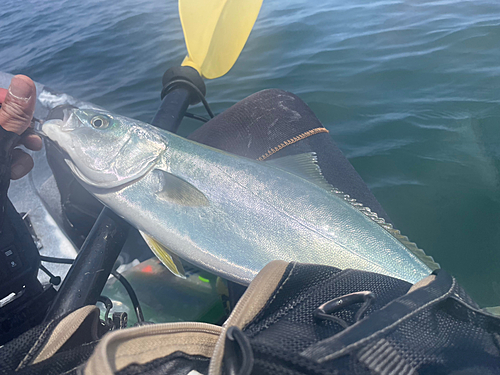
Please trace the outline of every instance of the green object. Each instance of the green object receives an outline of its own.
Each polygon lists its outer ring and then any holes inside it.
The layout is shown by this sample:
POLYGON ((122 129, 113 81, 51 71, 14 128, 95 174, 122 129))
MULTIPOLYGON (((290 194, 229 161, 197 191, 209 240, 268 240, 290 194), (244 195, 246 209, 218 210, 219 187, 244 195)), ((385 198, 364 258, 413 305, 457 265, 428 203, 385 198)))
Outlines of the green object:
MULTIPOLYGON (((220 323, 226 317, 221 297, 217 290, 217 277, 189 266, 185 266, 185 279, 174 276, 158 259, 154 257, 135 266, 122 273, 133 287, 141 304, 146 321, 157 323, 169 322, 196 321, 211 323, 220 323)), ((110 277, 101 295, 109 297, 114 304, 111 313, 115 311, 125 311, 128 315, 128 327, 133 326, 137 321, 133 306, 129 296, 125 289, 117 279, 110 277)))

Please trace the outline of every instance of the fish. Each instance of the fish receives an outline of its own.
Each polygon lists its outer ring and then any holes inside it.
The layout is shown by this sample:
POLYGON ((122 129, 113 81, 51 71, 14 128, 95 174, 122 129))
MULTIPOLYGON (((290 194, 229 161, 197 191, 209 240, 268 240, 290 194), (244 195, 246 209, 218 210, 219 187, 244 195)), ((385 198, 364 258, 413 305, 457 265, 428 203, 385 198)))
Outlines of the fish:
POLYGON ((324 179, 314 153, 287 156, 268 161, 259 161, 239 156, 192 141, 145 123, 95 108, 65 109, 64 118, 48 120, 42 124, 42 132, 63 151, 66 162, 74 174, 89 192, 140 231, 155 254, 176 275, 183 277, 183 261, 239 284, 247 285, 266 264, 275 259, 333 266, 342 269, 356 269, 378 273, 415 283, 428 275, 440 265, 368 208, 332 186, 324 179))

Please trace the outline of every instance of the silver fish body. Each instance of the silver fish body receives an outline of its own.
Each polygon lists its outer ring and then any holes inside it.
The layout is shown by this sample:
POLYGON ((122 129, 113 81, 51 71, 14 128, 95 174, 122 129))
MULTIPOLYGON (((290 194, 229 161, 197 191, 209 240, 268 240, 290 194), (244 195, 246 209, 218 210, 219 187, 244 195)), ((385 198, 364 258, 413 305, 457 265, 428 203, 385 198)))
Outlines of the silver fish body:
POLYGON ((381 273, 415 283, 429 274, 432 270, 392 234, 341 196, 302 177, 268 163, 251 160, 208 147, 140 122, 98 111, 74 110, 67 119, 46 122, 42 130, 67 153, 69 165, 91 193, 137 228, 151 236, 181 258, 201 268, 238 283, 248 284, 267 263, 275 259, 330 265, 343 269, 352 268, 381 273))

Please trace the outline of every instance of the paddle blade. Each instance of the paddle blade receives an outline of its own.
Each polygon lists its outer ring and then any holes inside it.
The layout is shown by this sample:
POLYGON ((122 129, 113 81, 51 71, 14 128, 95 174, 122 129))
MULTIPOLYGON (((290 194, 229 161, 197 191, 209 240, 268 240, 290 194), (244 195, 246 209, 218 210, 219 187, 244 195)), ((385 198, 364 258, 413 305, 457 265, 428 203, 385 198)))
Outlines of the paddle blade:
POLYGON ((227 73, 235 63, 244 46, 259 13, 263 0, 179 0, 179 10, 181 22, 183 28, 188 54, 182 65, 194 67, 204 78, 213 79, 219 77, 227 73))

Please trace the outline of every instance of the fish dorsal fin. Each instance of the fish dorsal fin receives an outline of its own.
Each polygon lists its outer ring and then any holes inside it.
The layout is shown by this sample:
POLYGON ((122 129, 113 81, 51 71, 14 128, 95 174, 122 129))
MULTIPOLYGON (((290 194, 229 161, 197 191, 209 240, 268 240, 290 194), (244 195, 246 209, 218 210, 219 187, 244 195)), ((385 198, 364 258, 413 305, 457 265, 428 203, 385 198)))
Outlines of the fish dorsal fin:
POLYGON ((377 213, 372 211, 369 207, 365 207, 362 203, 358 202, 353 198, 339 190, 333 187, 333 193, 340 197, 347 202, 360 211, 369 218, 387 231, 420 260, 432 270, 439 269, 440 265, 433 260, 432 256, 429 256, 413 242, 410 241, 408 237, 402 234, 399 230, 395 229, 391 223, 387 223, 384 218, 380 218, 377 213))
POLYGON ((391 223, 386 223, 384 219, 377 216, 376 213, 372 213, 378 218, 376 219, 383 221, 383 224, 379 224, 383 227, 400 242, 411 252, 433 271, 440 268, 440 266, 433 258, 433 257, 428 255, 413 242, 411 242, 407 236, 402 235, 400 231, 394 228, 391 223))
POLYGON ((286 156, 265 161, 265 163, 284 170, 307 180, 328 191, 332 191, 333 188, 324 177, 320 168, 317 162, 317 156, 315 152, 298 154, 286 156))
POLYGON ((150 236, 141 231, 139 231, 144 240, 151 250, 155 255, 165 266, 170 271, 176 276, 184 279, 186 278, 184 269, 181 261, 179 257, 167 250, 165 247, 150 236))
POLYGON ((193 185, 186 181, 170 173, 158 169, 154 172, 159 174, 162 188, 156 194, 158 198, 180 205, 193 207, 200 206, 208 206, 209 202, 205 195, 193 185))
POLYGON ((370 209, 333 186, 324 178, 321 169, 317 163, 316 153, 313 152, 309 153, 298 154, 270 160, 265 162, 299 176, 336 195, 343 200, 347 202, 383 228, 399 241, 405 247, 431 269, 434 270, 440 268, 439 264, 435 262, 431 256, 426 255, 424 251, 418 248, 416 244, 412 242, 398 230, 395 229, 392 224, 386 222, 370 209))

